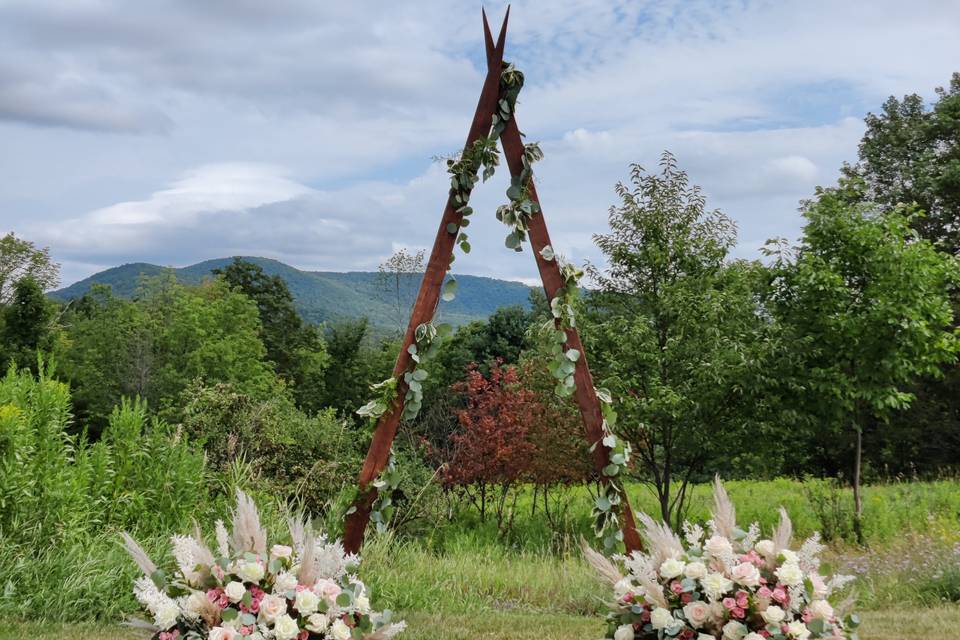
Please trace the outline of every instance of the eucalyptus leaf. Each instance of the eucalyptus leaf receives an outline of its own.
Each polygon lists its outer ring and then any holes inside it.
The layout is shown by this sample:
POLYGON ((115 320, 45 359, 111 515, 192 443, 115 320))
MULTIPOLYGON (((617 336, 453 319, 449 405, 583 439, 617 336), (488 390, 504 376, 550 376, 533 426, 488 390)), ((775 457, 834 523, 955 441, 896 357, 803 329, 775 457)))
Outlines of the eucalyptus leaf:
POLYGON ((444 283, 442 291, 442 299, 447 302, 451 301, 455 299, 457 287, 457 282, 454 278, 450 278, 444 283))

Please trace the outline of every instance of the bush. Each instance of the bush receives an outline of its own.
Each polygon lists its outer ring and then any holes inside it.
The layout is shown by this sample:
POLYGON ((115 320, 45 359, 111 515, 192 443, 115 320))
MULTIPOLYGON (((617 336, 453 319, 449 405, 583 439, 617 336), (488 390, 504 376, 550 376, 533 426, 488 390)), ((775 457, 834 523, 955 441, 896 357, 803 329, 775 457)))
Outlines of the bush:
POLYGON ((297 409, 290 397, 281 393, 267 400, 259 400, 239 392, 230 384, 205 385, 197 381, 182 395, 183 427, 190 436, 205 448, 211 468, 224 473, 243 460, 253 475, 266 482, 274 494, 302 507, 313 516, 323 516, 337 499, 344 483, 352 483, 360 464, 361 453, 357 439, 345 421, 337 420, 333 408, 309 415, 297 409))

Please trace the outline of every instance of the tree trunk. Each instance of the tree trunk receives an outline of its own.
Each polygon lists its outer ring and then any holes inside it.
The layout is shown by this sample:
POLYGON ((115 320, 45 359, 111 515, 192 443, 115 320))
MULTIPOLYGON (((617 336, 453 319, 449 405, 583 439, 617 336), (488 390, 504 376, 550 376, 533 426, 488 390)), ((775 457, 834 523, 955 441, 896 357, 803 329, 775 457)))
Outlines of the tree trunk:
POLYGON ((855 425, 856 441, 853 480, 854 508, 854 520, 853 524, 856 540, 858 544, 863 545, 864 541, 862 526, 862 516, 861 473, 862 451, 862 429, 860 425, 855 425))

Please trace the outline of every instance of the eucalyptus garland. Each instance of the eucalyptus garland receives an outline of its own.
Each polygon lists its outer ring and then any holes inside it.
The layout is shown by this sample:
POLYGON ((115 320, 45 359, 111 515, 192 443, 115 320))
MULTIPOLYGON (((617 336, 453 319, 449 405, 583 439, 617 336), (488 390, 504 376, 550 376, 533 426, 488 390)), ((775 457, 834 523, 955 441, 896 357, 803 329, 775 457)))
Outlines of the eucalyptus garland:
POLYGON ((601 470, 606 480, 602 485, 601 494, 596 498, 592 512, 596 537, 601 539, 605 550, 612 553, 623 541, 623 534, 619 516, 620 508, 625 490, 621 479, 629 464, 631 449, 630 444, 613 434, 612 429, 616 422, 617 415, 613 407, 613 400, 609 391, 603 388, 594 390, 600 402, 603 416, 602 430, 603 434, 601 440, 590 447, 591 453, 601 444, 609 450, 609 463, 601 470))

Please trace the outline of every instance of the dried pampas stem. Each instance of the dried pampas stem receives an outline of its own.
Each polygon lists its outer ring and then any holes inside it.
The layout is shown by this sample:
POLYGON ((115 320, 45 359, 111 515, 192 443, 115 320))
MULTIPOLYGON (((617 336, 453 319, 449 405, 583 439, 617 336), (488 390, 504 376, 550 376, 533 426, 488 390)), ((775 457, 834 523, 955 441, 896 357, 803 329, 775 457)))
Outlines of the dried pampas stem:
POLYGON ((299 584, 311 585, 315 583, 317 579, 317 571, 315 558, 316 548, 316 542, 315 535, 310 527, 306 531, 300 569, 297 577, 299 584))
POLYGON ((640 512, 638 519, 644 529, 643 534, 649 545, 651 561, 654 567, 658 568, 666 559, 678 557, 684 553, 682 543, 676 534, 664 523, 655 521, 648 515, 640 512))
POLYGON ((126 532, 121 532, 125 549, 146 576, 151 577, 157 570, 156 566, 138 543, 126 532))
POLYGON ((581 547, 584 558, 599 576, 614 585, 624 578, 618 570, 614 564, 607 558, 590 547, 586 540, 581 537, 581 547))
POLYGON ((775 546, 775 554, 783 550, 789 548, 792 535, 792 523, 786 510, 780 506, 780 521, 773 535, 772 540, 775 546))
POLYGON ((716 475, 714 485, 714 508, 712 514, 713 523, 716 532, 729 540, 733 540, 736 523, 736 515, 735 508, 728 495, 723 485, 719 475, 716 475))
POLYGON ((267 536, 261 525, 258 511, 254 502, 249 496, 238 488, 236 492, 237 502, 233 517, 233 542, 234 550, 238 552, 252 552, 262 555, 266 555, 267 536))

